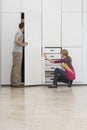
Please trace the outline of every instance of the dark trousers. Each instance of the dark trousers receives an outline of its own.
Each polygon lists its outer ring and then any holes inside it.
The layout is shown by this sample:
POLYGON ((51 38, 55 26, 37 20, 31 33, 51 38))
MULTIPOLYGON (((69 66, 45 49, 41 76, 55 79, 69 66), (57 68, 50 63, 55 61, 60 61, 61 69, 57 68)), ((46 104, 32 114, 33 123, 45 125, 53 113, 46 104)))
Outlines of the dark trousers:
POLYGON ((69 81, 69 80, 65 71, 61 69, 57 68, 55 70, 53 83, 55 85, 57 85, 57 82, 61 82, 68 83, 69 81))

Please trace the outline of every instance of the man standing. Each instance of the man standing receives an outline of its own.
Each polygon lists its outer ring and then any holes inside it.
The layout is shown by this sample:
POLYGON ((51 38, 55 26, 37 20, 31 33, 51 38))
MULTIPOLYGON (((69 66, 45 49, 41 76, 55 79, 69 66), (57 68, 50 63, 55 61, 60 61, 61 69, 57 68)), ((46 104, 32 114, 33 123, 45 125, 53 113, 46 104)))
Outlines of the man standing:
POLYGON ((22 47, 24 47, 28 45, 28 43, 27 42, 23 42, 23 36, 24 28, 24 24, 22 21, 19 25, 19 31, 16 33, 14 41, 13 57, 13 62, 11 74, 11 85, 14 87, 20 87, 21 81, 21 72, 22 58, 22 49, 23 51, 22 47))

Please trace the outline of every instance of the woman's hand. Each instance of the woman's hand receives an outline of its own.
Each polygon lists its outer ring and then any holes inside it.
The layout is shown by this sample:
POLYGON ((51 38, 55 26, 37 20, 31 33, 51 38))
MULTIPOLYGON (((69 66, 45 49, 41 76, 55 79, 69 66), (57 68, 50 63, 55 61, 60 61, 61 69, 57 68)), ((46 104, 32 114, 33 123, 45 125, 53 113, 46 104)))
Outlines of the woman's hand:
POLYGON ((47 59, 47 56, 45 52, 44 55, 45 59, 47 59))
POLYGON ((44 55, 45 59, 52 63, 54 63, 54 60, 48 58, 45 52, 44 55))

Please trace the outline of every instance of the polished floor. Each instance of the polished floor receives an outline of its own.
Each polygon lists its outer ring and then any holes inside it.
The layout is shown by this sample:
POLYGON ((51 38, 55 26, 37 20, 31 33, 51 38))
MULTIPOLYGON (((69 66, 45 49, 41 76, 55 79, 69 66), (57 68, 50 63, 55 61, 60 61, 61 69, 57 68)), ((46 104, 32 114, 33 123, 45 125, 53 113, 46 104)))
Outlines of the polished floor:
POLYGON ((4 87, 0 87, 0 130, 87 130, 87 87, 85 86, 74 86, 70 88, 67 87, 51 88, 46 87, 42 86, 41 87, 37 86, 39 87, 34 87, 16 88, 4 87))

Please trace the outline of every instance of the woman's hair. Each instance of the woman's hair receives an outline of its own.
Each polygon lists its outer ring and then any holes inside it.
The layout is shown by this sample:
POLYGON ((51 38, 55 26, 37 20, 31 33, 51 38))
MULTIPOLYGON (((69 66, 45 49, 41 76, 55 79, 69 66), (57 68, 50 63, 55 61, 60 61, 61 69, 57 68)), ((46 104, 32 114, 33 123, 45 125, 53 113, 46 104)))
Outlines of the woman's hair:
POLYGON ((60 53, 64 56, 71 62, 72 62, 72 59, 69 55, 68 51, 65 49, 63 49, 63 51, 62 49, 60 53))

